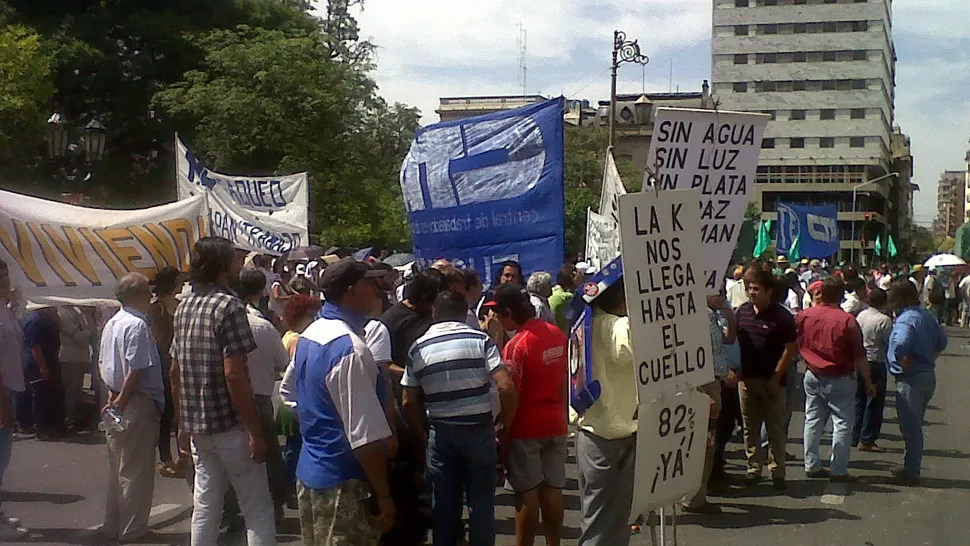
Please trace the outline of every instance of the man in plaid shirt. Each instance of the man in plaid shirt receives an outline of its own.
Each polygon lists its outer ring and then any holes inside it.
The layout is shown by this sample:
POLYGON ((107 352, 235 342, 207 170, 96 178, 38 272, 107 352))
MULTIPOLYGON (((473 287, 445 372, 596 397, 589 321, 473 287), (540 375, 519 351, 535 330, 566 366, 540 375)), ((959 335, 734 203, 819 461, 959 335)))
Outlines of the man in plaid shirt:
POLYGON ((191 542, 192 546, 208 546, 217 542, 225 493, 231 484, 236 493, 247 528, 248 545, 276 545, 273 505, 268 485, 266 467, 267 439, 263 437, 247 367, 247 354, 257 349, 244 304, 228 290, 235 254, 231 241, 218 237, 206 237, 196 244, 191 259, 193 292, 182 301, 175 315, 175 335, 171 351, 173 360, 171 371, 173 397, 179 418, 180 444, 184 449, 190 435, 195 474, 191 542))

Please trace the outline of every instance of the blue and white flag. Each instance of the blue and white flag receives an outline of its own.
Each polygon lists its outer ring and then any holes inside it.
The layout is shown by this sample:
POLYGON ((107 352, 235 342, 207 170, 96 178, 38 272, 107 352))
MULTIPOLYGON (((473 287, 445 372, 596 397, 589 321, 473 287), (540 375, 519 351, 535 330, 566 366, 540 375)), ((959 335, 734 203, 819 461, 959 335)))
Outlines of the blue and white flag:
POLYGON ((777 203, 777 209, 778 215, 776 248, 781 249, 790 249, 797 238, 801 258, 817 258, 830 257, 836 254, 840 248, 840 242, 837 217, 838 211, 836 204, 829 205, 811 206, 786 203, 777 203))
POLYGON ((517 260, 526 274, 536 271, 557 271, 564 261, 563 102, 562 97, 529 106, 482 116, 430 125, 418 131, 401 168, 400 180, 413 237, 415 256, 424 263, 445 257, 460 267, 471 267, 482 273, 486 285, 492 284, 493 268, 505 260, 517 260))

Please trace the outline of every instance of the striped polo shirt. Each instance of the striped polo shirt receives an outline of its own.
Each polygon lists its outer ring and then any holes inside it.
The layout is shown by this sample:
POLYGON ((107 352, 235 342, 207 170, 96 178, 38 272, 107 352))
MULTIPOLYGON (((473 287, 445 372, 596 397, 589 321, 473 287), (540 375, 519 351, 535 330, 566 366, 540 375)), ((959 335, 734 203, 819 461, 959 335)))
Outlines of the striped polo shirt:
POLYGON ((408 364, 401 383, 404 387, 419 388, 423 391, 426 409, 431 422, 459 425, 491 425, 492 417, 490 392, 491 376, 504 366, 498 349, 486 333, 474 330, 462 322, 449 321, 432 325, 426 334, 419 338, 410 349, 408 356, 408 364))

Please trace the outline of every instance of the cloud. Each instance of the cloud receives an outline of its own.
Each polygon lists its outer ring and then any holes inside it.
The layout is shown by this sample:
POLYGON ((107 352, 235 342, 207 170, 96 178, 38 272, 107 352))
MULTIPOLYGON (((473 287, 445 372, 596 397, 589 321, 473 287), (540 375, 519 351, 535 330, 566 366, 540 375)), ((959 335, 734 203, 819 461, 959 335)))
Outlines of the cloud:
MULTIPOLYGON (((384 98, 420 107, 425 123, 435 122, 438 99, 447 96, 520 94, 517 41, 519 23, 527 30, 528 92, 600 101, 609 95, 609 61, 613 29, 623 29, 630 39, 638 39, 642 49, 652 60, 646 67, 622 65, 617 89, 622 92, 681 90, 698 92, 702 80, 710 77, 711 0, 640 0, 632 3, 613 0, 475 0, 464 2, 437 0, 367 0, 358 16, 362 35, 377 43, 379 59, 374 77, 384 98)), ((949 0, 895 0, 894 5, 894 29, 898 59, 896 121, 912 138, 917 180, 923 190, 915 198, 918 220, 927 220, 936 210, 936 183, 942 170, 962 168, 970 131, 970 42, 960 21, 970 20, 970 2, 949 0)))

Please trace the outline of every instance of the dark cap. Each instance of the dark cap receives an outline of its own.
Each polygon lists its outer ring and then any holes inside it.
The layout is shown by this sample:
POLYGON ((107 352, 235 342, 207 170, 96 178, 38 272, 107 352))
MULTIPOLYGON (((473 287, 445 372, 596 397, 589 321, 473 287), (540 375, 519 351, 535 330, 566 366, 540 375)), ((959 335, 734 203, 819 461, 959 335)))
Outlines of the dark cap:
POLYGON ((496 308, 508 310, 521 308, 519 307, 530 302, 530 298, 526 289, 514 284, 505 284, 497 287, 493 295, 491 304, 496 308))
POLYGON ((320 287, 327 297, 341 296, 352 286, 364 278, 375 278, 383 276, 386 272, 373 269, 368 265, 350 258, 345 258, 326 267, 321 278, 320 287))

